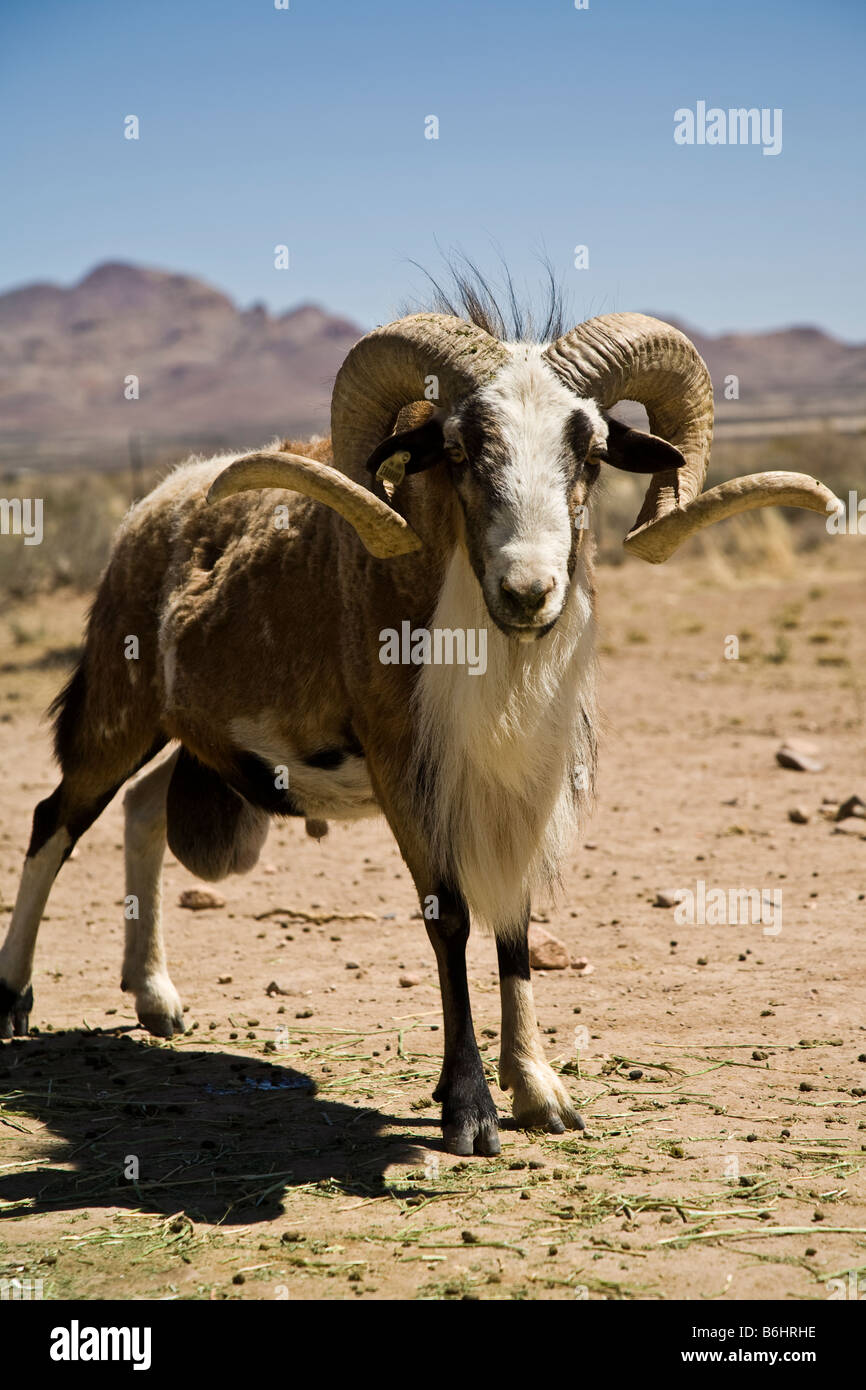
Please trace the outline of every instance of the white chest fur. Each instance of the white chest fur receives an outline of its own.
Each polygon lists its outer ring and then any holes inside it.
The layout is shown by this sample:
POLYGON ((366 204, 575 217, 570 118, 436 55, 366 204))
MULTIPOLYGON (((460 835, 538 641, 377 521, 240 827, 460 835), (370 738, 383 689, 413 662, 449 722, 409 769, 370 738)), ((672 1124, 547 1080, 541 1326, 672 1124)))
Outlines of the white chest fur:
POLYGON ((587 574, 579 560, 568 600, 555 629, 535 644, 510 641, 492 625, 466 554, 459 545, 452 556, 431 626, 436 628, 487 627, 487 670, 474 677, 464 665, 425 665, 415 692, 416 760, 434 773, 425 782, 432 791, 419 812, 424 818, 439 872, 453 875, 475 916, 502 936, 515 926, 531 893, 556 881, 562 855, 575 830, 579 812, 591 794, 595 760, 595 692, 594 621, 587 574))

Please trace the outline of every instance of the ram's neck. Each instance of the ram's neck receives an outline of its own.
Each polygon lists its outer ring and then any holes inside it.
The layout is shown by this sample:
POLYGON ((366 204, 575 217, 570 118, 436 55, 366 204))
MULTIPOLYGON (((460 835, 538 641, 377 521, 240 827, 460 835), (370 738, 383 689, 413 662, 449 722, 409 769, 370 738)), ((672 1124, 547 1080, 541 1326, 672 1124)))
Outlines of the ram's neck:
POLYGON ((484 633, 484 644, 475 636, 470 649, 484 654, 483 665, 431 663, 422 668, 414 694, 415 754, 419 767, 435 768, 435 775, 419 785, 434 789, 422 811, 433 850, 456 879, 478 917, 502 930, 519 915, 522 903, 536 889, 556 878, 559 859, 575 828, 580 811, 591 797, 595 764, 595 687, 593 594, 589 558, 578 561, 567 603, 554 630, 535 644, 518 644, 504 636, 491 622, 465 550, 458 544, 453 550, 430 626, 433 631, 464 631, 467 651, 470 632, 484 633))

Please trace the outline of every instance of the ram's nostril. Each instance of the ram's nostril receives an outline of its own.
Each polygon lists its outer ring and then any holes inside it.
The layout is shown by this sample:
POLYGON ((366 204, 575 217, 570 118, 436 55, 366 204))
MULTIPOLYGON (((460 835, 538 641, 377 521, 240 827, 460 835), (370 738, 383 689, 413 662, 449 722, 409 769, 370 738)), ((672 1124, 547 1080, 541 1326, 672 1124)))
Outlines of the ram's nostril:
POLYGON ((536 579, 528 583, 503 578, 500 582, 501 591, 506 600, 514 607, 530 613, 540 609, 555 586, 555 576, 546 580, 536 579))

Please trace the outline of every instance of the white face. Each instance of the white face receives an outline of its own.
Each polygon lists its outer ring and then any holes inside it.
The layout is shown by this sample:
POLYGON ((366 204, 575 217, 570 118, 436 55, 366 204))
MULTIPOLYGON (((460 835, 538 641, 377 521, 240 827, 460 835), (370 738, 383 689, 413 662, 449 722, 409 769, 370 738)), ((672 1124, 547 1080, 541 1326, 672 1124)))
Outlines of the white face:
POLYGON ((445 424, 446 440, 464 450, 467 463, 454 466, 454 483, 463 503, 470 557, 492 618, 503 631, 519 640, 532 641, 545 634, 559 617, 566 599, 580 535, 581 506, 596 472, 590 456, 607 441, 607 426, 594 401, 579 401, 540 359, 541 349, 521 345, 511 348, 512 359, 494 380, 461 406, 445 424))

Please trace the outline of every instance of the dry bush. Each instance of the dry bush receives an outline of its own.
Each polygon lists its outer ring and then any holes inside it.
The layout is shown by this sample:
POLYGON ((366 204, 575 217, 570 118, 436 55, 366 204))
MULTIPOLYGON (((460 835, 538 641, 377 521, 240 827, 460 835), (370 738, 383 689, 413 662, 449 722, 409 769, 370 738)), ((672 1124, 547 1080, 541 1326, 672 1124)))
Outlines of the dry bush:
MULTIPOLYGON (((715 444, 707 482, 708 487, 745 474, 775 470, 801 472, 817 478, 844 500, 850 490, 862 492, 866 469, 866 432, 844 434, 829 430, 824 433, 768 437, 764 440, 735 441, 723 440, 715 444)), ((771 508, 740 515, 701 533, 683 549, 701 553, 720 575, 760 570, 784 576, 793 573, 797 553, 815 550, 830 539, 820 517, 808 510, 771 508)), ((637 477, 607 470, 603 475, 602 506, 595 511, 594 526, 602 563, 620 564, 625 556, 621 541, 638 514, 645 484, 637 477)))
POLYGON ((41 544, 25 544, 22 536, 0 535, 0 593, 8 599, 26 599, 68 585, 85 592, 94 588, 106 562, 114 534, 131 501, 129 474, 76 471, 67 475, 30 473, 0 480, 0 496, 42 499, 43 533, 41 544))

